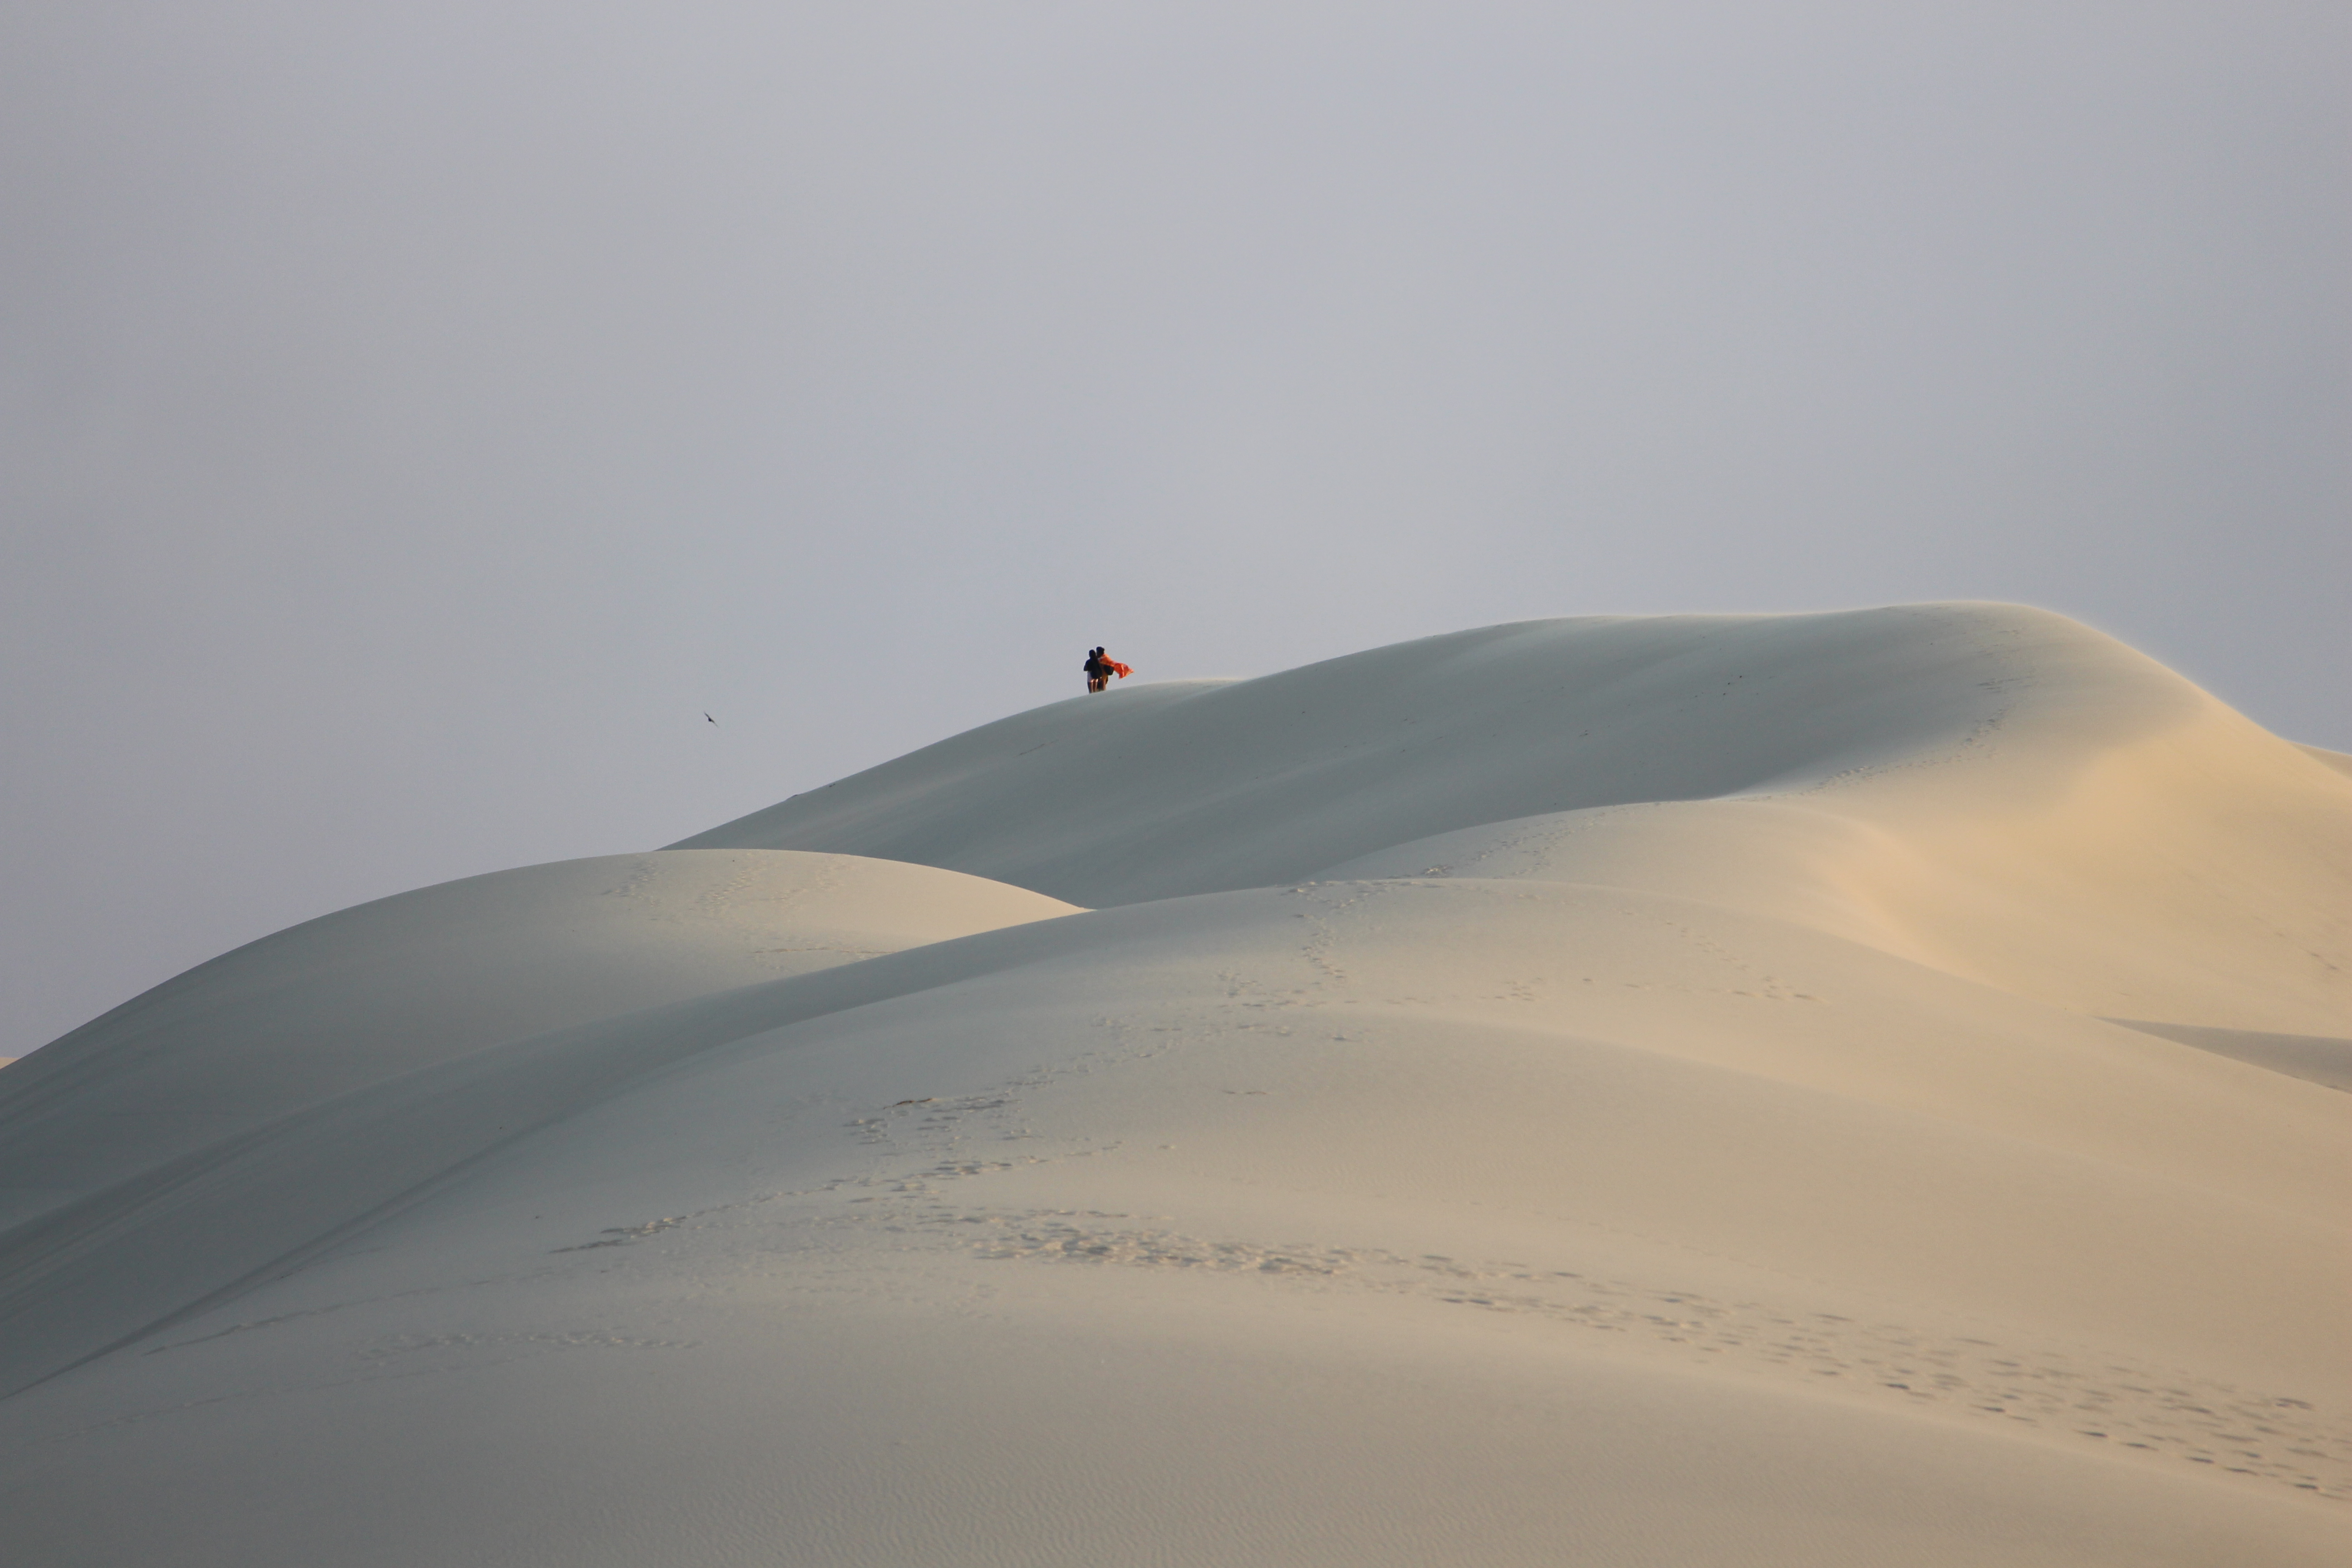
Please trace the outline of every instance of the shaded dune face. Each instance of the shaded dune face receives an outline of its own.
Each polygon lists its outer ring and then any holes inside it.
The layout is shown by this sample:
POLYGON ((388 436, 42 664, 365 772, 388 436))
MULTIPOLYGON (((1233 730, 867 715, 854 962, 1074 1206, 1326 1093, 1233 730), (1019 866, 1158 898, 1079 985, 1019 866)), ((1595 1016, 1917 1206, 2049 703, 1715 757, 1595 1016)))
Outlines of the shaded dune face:
POLYGON ((0 1095, 0 1224, 104 1187, 312 1104, 499 1043, 570 1025, 1073 910, 1055 900, 950 872, 839 856, 753 850, 703 850, 603 857, 494 873, 406 893, 318 919, 247 945, 163 984, 57 1041, 11 1072, 0 1095))
POLYGON ((2344 1339, 2346 938, 2352 904, 2352 779, 2109 638, 2041 611, 1964 604, 1807 616, 1546 621, 1422 640, 1249 681, 1150 685, 1018 714, 663 850, 479 877, 329 916, 203 965, 0 1074, 0 1173, 26 1217, 0 1235, 1 1510, 34 1561, 255 1563, 2336 1563, 2352 1542, 2352 1436, 2344 1339))

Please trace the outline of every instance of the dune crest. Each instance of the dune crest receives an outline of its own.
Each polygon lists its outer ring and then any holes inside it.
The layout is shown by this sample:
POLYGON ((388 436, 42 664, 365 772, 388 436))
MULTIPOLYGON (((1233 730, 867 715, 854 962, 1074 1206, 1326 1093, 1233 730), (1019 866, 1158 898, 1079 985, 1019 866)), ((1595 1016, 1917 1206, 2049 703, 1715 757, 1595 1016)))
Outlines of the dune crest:
POLYGON ((610 856, 499 872, 407 892, 309 921, 226 953, 137 997, 40 1050, 0 1098, 0 1225, 26 1216, 312 1105, 509 1039, 1074 910, 1055 900, 947 871, 835 855, 727 849, 610 856))
POLYGON ((1479 1563, 2334 1564, 2352 1543, 2352 1371, 2340 1325, 2352 1100, 2328 1080, 2346 1042, 2352 779, 2124 647, 2054 615, 2001 605, 1931 605, 1830 616, 1544 621, 1422 640, 1250 681, 1151 685, 1021 713, 657 852, 503 873, 345 911, 226 955, 84 1028, 0 1077, 0 1152, 30 1216, 0 1236, 0 1424, 23 1458, 0 1471, 12 1536, 46 1561, 257 1563, 1479 1563))
POLYGON ((1824 615, 1541 621, 1423 639, 1246 682, 1141 689, 1091 705, 1082 697, 985 727, 684 841, 683 846, 818 847, 950 867, 1097 906, 1286 880, 1444 872, 1592 881, 1652 889, 1802 920, 1914 959, 2089 1013, 2290 1033, 2332 1033, 2352 1012, 2345 890, 2352 882, 2352 782, 2311 749, 2278 740, 2145 656, 2063 617, 2015 606, 1951 604, 1824 615))

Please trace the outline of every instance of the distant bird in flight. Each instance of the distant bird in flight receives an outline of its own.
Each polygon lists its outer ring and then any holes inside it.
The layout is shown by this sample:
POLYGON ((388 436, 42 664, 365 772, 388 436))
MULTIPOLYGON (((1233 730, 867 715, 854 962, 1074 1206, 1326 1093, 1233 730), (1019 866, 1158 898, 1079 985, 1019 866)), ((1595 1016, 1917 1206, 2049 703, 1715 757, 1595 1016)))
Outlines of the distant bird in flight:
POLYGON ((706 711, 705 716, 707 721, 715 724, 715 720, 706 711))

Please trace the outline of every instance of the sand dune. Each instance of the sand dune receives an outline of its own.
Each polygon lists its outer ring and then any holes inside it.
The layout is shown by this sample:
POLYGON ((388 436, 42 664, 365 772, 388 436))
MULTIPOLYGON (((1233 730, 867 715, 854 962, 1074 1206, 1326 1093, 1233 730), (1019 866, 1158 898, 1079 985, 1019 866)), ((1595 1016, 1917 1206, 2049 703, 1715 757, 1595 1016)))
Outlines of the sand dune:
POLYGON ((2109 1021, 2279 1072, 2347 1090, 2352 1090, 2352 1038, 2305 1036, 2210 1027, 2175 1023, 2116 1018, 2109 1021))
POLYGON ((659 852, 480 878, 333 916, 215 960, 0 1077, 0 1148, 31 1218, 0 1236, 10 1530, 41 1563, 2336 1563, 2352 1542, 2352 1455, 2343 1333, 2347 1098, 2327 1079, 2352 1025, 2343 976, 2352 895, 2352 779, 2111 640, 2039 611, 1964 605, 1820 616, 1542 622, 1403 645, 1254 681, 1152 685, 1023 713, 659 852))
POLYGON ((0 1114, 0 1224, 25 1217, 266 1124, 298 1108, 488 1046, 578 1022, 850 962, 993 927, 1072 912, 1059 900, 950 872, 846 857, 735 850, 619 855, 495 873, 400 895, 307 922, 226 954, 151 991, 47 1047, 10 1078, 0 1114))
POLYGON ((950 867, 1096 906, 1290 879, 1451 871, 1656 888, 1815 922, 1840 933, 2088 1012, 2324 1034, 2352 1013, 2343 968, 2352 860, 2345 779, 2309 749, 2277 740, 2146 657, 2062 616, 2009 606, 1948 605, 1821 616, 1554 621, 1496 627, 1380 649, 1249 682, 1146 687, 1090 706, 1080 700, 1015 716, 687 840, 677 847, 820 847, 950 867))

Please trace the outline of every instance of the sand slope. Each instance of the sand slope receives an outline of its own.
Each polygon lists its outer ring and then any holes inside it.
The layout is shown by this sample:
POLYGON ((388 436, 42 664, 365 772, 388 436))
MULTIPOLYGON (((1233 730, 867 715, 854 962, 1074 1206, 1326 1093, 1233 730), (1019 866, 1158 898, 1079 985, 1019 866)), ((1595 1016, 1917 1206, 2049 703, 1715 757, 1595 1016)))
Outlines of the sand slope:
MULTIPOLYGON (((401 951, 354 910, 271 973, 316 1016, 362 994, 353 954, 384 999, 414 963, 417 1028, 388 1022, 338 1070, 270 1100, 291 1041, 261 985, 152 1026, 83 1114, 115 1146, 142 1077, 261 1108, 0 1236, 10 1532, 43 1563, 2336 1563, 2352 1542, 2344 1335, 2347 1095, 2301 1070, 2340 1036, 2352 781, 2095 633, 2032 611, 1951 605, 1843 616, 1538 624, 1389 648, 1261 681, 1143 689, 1015 717, 658 855, 507 874, 585 893, 635 862, 680 868, 679 896, 745 874, 874 890, 866 931, 963 899, 920 944, 817 972, 751 974, 740 936, 591 998, 553 937, 569 894, 484 918, 532 952, 461 1006, 429 942, 401 951), (541 1028, 452 1023, 545 980, 541 1028), (1110 823, 1045 798, 1073 774, 1120 801, 1110 823), (915 851, 1098 910, 906 863, 915 851)), ((857 922, 800 893, 763 915, 761 943, 815 946, 857 922)), ((681 940, 670 921, 621 920, 615 946, 681 940)))
POLYGON ((1058 900, 950 872, 837 856, 736 850, 611 856, 474 877, 356 907, 252 942, 155 988, 47 1047, 9 1076, 0 1104, 0 1221, 22 1218, 267 1123, 291 1110, 446 1058, 572 1023, 845 963, 997 926, 1071 912, 1058 900))

